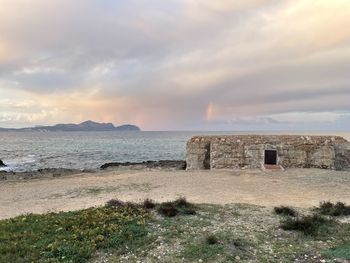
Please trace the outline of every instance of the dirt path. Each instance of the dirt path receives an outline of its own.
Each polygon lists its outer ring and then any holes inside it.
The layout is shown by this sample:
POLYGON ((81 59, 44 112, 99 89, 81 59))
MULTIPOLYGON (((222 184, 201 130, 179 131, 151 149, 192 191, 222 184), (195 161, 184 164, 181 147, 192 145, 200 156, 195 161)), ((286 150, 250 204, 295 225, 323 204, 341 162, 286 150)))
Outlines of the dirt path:
POLYGON ((179 196, 185 196, 188 200, 198 203, 214 203, 218 204, 237 203, 245 203, 269 206, 273 206, 282 204, 300 207, 309 207, 315 205, 324 200, 339 201, 350 203, 350 172, 341 172, 313 169, 293 169, 283 172, 265 172, 258 170, 232 171, 198 171, 194 172, 182 171, 113 171, 90 174, 81 174, 72 176, 49 179, 9 182, 0 182, 0 218, 9 218, 25 213, 41 213, 49 211, 65 211, 79 209, 103 204, 111 198, 118 198, 124 200, 136 201, 146 198, 151 198, 157 201, 171 200, 179 196))

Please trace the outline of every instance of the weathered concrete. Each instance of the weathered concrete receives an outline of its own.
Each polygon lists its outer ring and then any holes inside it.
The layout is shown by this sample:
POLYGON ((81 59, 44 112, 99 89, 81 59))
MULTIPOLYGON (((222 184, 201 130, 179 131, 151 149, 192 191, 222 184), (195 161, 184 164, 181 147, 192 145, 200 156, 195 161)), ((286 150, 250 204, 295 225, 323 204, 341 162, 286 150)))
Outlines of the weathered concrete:
POLYGON ((335 156, 336 156, 335 160, 335 164, 336 170, 343 170, 350 171, 350 143, 342 143, 344 144, 340 144, 336 145, 335 150, 335 156))
POLYGON ((350 143, 341 137, 333 136, 306 136, 266 135, 237 135, 235 136, 197 136, 190 139, 187 143, 187 154, 186 158, 187 164, 187 169, 226 169, 253 168, 259 168, 264 164, 265 150, 277 150, 277 164, 281 165, 285 168, 315 168, 345 170, 350 169, 350 143))

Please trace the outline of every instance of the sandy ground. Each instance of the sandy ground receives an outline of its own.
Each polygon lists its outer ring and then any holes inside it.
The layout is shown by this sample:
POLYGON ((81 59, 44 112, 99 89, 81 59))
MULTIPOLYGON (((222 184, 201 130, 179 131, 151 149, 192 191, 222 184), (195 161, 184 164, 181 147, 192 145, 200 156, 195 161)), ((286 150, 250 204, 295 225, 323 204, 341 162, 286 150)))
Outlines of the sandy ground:
POLYGON ((282 172, 269 172, 258 170, 228 171, 108 171, 91 174, 81 174, 64 177, 45 179, 34 179, 25 181, 9 182, 0 182, 0 218, 7 218, 26 213, 41 213, 51 211, 64 211, 80 209, 103 204, 113 198, 132 201, 138 201, 145 198, 149 198, 159 201, 172 200, 180 196, 185 196, 189 201, 197 203, 213 203, 217 204, 240 203, 246 203, 266 206, 289 205, 300 207, 308 207, 316 205, 322 200, 342 201, 350 204, 350 172, 339 172, 315 169, 292 169, 282 172))

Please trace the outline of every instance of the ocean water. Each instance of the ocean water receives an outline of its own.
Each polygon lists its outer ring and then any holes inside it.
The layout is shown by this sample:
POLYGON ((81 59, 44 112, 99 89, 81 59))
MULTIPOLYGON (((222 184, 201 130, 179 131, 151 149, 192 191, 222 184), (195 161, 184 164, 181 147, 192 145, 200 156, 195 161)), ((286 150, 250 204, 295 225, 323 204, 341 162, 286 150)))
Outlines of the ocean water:
POLYGON ((326 135, 339 135, 350 140, 350 133, 342 132, 331 132, 313 133, 269 132, 179 132, 172 131, 168 132, 0 132, 0 158, 9 166, 1 170, 22 171, 29 171, 46 168, 98 169, 102 164, 109 162, 125 162, 129 161, 134 162, 152 160, 162 160, 167 159, 176 160, 185 159, 186 140, 195 135, 234 134, 292 134, 315 135, 325 134, 326 135))

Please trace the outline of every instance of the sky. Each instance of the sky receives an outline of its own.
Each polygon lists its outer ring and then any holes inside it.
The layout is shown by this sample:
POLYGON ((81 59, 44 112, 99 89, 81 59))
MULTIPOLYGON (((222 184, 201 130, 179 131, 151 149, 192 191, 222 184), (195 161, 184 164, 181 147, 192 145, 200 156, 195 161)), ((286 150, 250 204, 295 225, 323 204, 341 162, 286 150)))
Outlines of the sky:
POLYGON ((128 0, 0 0, 0 127, 23 127, 61 123, 77 123, 88 120, 118 124, 132 123, 146 130, 350 130, 350 0, 128 0))

